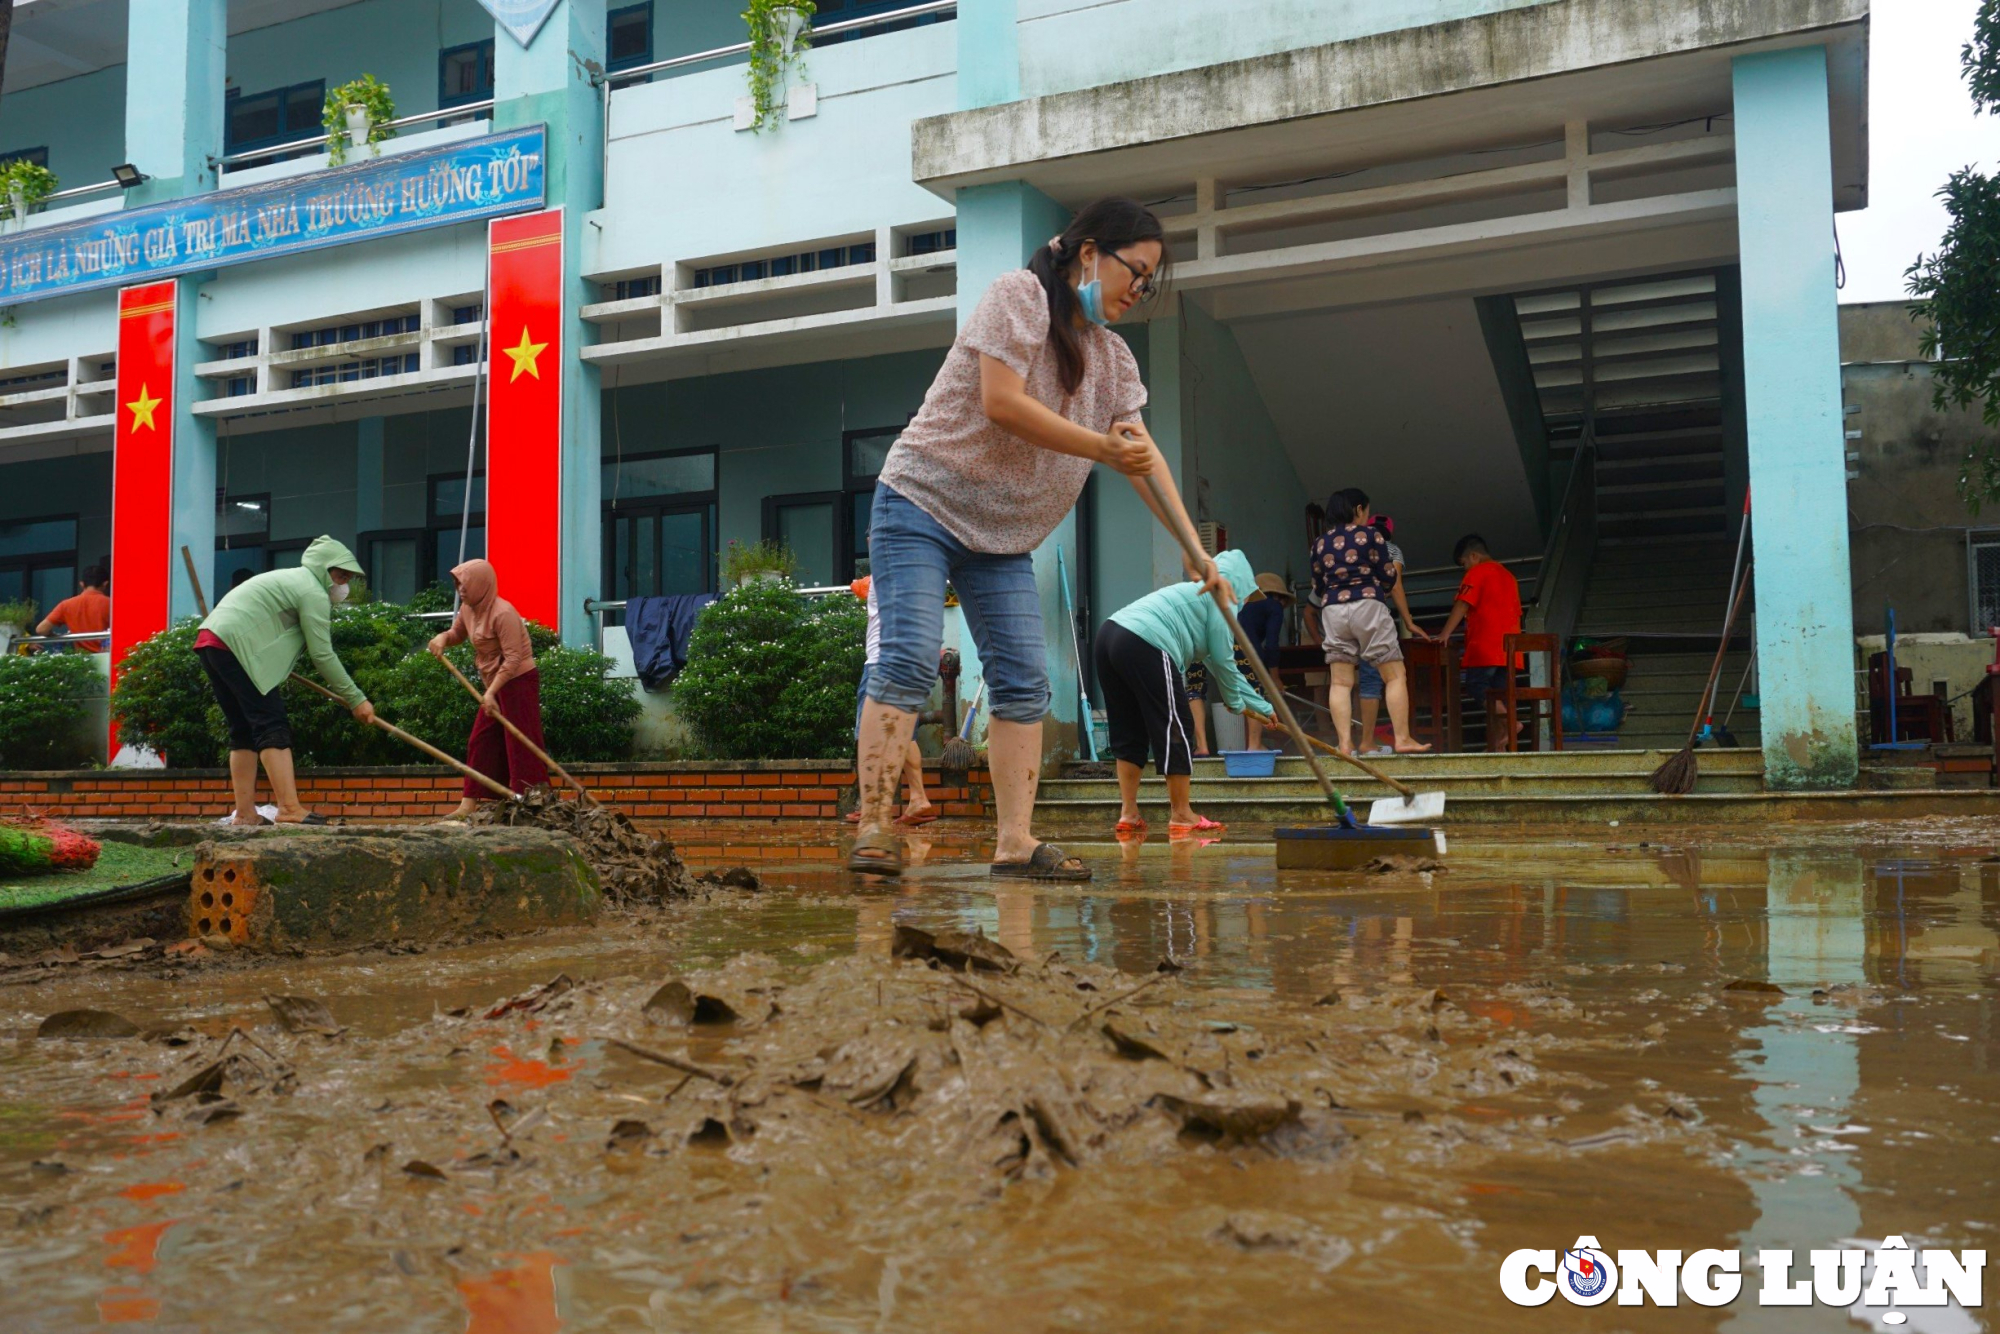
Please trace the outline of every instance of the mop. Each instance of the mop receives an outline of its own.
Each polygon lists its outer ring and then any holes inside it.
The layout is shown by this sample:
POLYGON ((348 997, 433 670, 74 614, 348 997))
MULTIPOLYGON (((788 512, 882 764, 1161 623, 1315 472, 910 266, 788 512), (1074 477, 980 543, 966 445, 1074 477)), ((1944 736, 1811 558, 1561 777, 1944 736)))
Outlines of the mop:
MULTIPOLYGON (((1218 587, 1210 594, 1279 720, 1293 740, 1338 819, 1338 824, 1275 829, 1276 858, 1279 869, 1354 870, 1375 857, 1392 853, 1429 855, 1439 846, 1434 831, 1412 825, 1362 827, 1330 781, 1306 739, 1306 735, 1235 614, 1228 593, 1218 587)), ((1148 473, 1145 479, 1160 514, 1167 520, 1193 568, 1200 569, 1209 558, 1193 531, 1179 520, 1155 475, 1148 473)))
MULTIPOLYGON (((1377 826, 1413 823, 1441 818, 1445 812, 1446 795, 1442 790, 1418 793, 1378 768, 1315 737, 1307 736, 1311 745, 1348 763, 1399 794, 1398 798, 1379 799, 1371 804, 1365 824, 1377 826)), ((1288 698, 1315 708, 1322 707, 1287 692, 1288 698)))

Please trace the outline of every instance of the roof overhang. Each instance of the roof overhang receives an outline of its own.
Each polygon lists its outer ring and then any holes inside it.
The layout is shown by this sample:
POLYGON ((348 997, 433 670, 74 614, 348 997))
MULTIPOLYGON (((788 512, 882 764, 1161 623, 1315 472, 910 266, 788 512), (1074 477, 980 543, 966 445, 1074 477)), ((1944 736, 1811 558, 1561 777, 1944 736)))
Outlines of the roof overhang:
POLYGON ((1696 5, 1673 0, 1562 0, 1454 22, 1415 28, 922 119, 912 125, 913 178, 948 199, 961 186, 1021 180, 1070 205, 1110 192, 1171 193, 1197 178, 1266 179, 1333 161, 1361 165, 1461 151, 1472 141, 1505 144, 1579 120, 1612 127, 1726 110, 1732 105, 1732 59, 1756 51, 1822 44, 1828 49, 1836 208, 1865 208, 1868 195, 1868 0, 1730 0, 1696 5))

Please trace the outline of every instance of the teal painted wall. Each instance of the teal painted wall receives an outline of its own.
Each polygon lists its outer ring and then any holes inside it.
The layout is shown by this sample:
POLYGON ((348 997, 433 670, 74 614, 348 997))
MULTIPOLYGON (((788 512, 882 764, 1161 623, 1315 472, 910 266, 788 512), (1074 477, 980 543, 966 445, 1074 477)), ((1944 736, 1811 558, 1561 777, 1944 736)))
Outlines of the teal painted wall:
POLYGON ((75 514, 78 519, 78 559, 84 566, 109 555, 112 482, 112 454, 103 452, 0 464, 0 522, 75 514))
POLYGON ((1305 555, 1300 538, 1306 494, 1233 334, 1192 301, 1181 302, 1182 457, 1190 509, 1197 521, 1213 520, 1226 524, 1231 546, 1244 550, 1257 570, 1299 577, 1305 570, 1305 555))
POLYGON ((1234 0, 1220 22, 1216 4, 1193 0, 1018 0, 1019 96, 1032 97, 1361 37, 1546 3, 1555 0, 1234 0))
POLYGON ((746 91, 741 67, 716 68, 614 91, 605 207, 586 239, 585 267, 604 272, 875 230, 878 226, 950 219, 953 206, 910 180, 910 121, 954 110, 954 25, 940 24, 844 43, 810 54, 807 74, 819 87, 818 115, 758 134, 733 130, 733 104, 746 91), (689 207, 691 192, 706 200, 728 200, 728 208, 689 207))
MULTIPOLYGON (((747 40, 747 30, 741 16, 745 6, 738 0, 667 0, 654 4, 653 59, 660 60, 718 48, 747 40)), ((612 9, 625 8, 618 0, 611 0, 612 9)), ((747 57, 735 57, 736 62, 746 61, 747 57)))
POLYGON ((602 445, 604 459, 668 450, 719 446, 718 550, 732 540, 753 543, 762 538, 762 501, 765 496, 840 489, 843 431, 903 425, 919 406, 944 357, 942 349, 621 387, 612 385, 604 390, 602 445))
POLYGON ((237 34, 230 38, 228 57, 229 87, 247 95, 321 78, 331 87, 369 73, 390 85, 400 115, 438 109, 439 55, 442 49, 494 36, 494 22, 474 0, 367 0, 284 23, 237 34))
POLYGON ((5 94, 0 100, 0 153, 45 145, 49 151, 48 165, 66 188, 109 179, 111 166, 126 161, 124 140, 125 66, 119 65, 73 78, 5 94))

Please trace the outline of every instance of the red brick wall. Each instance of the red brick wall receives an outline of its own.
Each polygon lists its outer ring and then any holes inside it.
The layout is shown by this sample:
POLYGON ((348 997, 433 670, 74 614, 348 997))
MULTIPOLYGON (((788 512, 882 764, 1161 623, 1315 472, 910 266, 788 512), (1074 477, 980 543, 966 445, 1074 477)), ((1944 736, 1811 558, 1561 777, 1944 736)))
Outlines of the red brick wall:
MULTIPOLYGON (((854 783, 852 769, 814 761, 742 762, 580 765, 572 771, 599 799, 640 820, 676 818, 835 819, 842 789, 854 783)), ((0 772, 0 814, 29 813, 76 819, 95 818, 178 820, 216 818, 233 804, 226 772, 213 770, 94 770, 53 772, 0 772)), ((365 822, 435 819, 459 801, 462 781, 455 772, 441 768, 345 768, 300 771, 301 800, 320 813, 365 822)), ((991 810, 989 776, 975 771, 967 788, 944 788, 935 770, 929 770, 928 791, 946 816, 984 816, 991 810)), ((268 790, 260 784, 260 800, 268 800, 268 790)))

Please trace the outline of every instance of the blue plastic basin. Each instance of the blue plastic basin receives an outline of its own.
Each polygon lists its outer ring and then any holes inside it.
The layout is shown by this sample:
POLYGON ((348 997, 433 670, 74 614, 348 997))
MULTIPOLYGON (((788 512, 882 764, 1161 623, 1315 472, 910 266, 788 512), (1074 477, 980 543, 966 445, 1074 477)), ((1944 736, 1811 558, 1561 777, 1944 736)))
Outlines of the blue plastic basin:
POLYGON ((1227 776, 1234 778, 1247 778, 1270 777, 1274 775, 1278 752, 1267 749, 1254 750, 1225 750, 1221 752, 1227 776))

